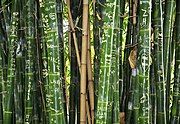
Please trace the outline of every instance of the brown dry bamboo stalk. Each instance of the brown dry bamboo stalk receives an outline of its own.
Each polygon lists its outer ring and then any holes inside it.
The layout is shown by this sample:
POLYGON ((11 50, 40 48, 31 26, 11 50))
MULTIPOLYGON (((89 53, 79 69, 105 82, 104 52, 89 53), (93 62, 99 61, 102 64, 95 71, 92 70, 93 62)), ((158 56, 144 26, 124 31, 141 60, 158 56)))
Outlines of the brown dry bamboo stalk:
POLYGON ((77 43, 77 39, 75 31, 75 27, 73 21, 70 9, 70 0, 65 1, 67 2, 68 14, 68 19, 72 32, 74 44, 77 57, 77 60, 80 72, 81 72, 80 66, 81 67, 80 61, 80 57, 77 43))
POLYGON ((86 96, 86 109, 88 121, 88 124, 92 124, 91 121, 90 113, 89 109, 89 105, 87 95, 86 96))
POLYGON ((92 73, 92 69, 91 56, 90 40, 90 27, 88 22, 88 51, 87 55, 88 53, 87 58, 87 66, 88 80, 88 86, 90 102, 91 117, 91 123, 94 124, 94 86, 92 73))
POLYGON ((80 90, 80 94, 81 92, 80 97, 80 124, 86 124, 86 74, 87 58, 87 51, 88 35, 88 0, 83 0, 83 17, 82 28, 82 32, 83 36, 82 37, 82 54, 81 59, 82 57, 81 62, 81 73, 80 90))
POLYGON ((133 5, 133 22, 134 26, 136 23, 136 19, 137 7, 137 0, 134 0, 133 5))

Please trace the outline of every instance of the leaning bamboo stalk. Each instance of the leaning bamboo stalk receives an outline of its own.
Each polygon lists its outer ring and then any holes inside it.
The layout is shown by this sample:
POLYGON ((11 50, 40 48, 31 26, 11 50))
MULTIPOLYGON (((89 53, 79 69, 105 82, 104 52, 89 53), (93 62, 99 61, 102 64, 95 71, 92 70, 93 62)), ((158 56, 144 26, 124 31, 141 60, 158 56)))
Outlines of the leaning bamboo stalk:
POLYGON ((82 57, 81 62, 81 73, 80 90, 80 124, 86 124, 86 103, 85 105, 86 101, 86 73, 87 57, 87 51, 88 35, 88 0, 83 0, 83 15, 82 32, 83 36, 82 37, 82 52, 81 59, 82 57))
POLYGON ((70 7, 70 0, 67 0, 68 15, 69 16, 68 19, 72 32, 74 44, 77 58, 78 66, 81 73, 81 68, 80 70, 81 64, 80 57, 78 47, 76 33, 75 28, 72 17, 70 7))

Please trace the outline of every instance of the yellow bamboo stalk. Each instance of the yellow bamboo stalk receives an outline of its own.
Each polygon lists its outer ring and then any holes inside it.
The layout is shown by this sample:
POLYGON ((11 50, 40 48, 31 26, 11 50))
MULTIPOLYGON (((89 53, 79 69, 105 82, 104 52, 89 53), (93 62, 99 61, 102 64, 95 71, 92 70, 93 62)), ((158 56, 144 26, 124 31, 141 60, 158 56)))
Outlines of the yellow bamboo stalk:
POLYGON ((87 65, 88 79, 88 83, 89 97, 90 103, 91 117, 91 124, 94 124, 94 85, 93 80, 92 67, 91 58, 91 54, 90 39, 90 27, 88 22, 88 51, 87 55, 88 53, 87 58, 87 65))
POLYGON ((70 9, 70 0, 65 1, 67 2, 68 14, 68 19, 72 32, 74 44, 77 57, 77 59, 79 70, 81 70, 80 67, 81 66, 80 61, 80 57, 77 43, 77 39, 75 31, 75 27, 73 21, 70 9))
POLYGON ((81 62, 81 73, 80 90, 80 94, 81 92, 80 97, 80 124, 86 124, 86 73, 87 57, 87 51, 88 35, 88 0, 83 0, 83 15, 82 32, 83 36, 82 37, 82 52, 81 59, 82 57, 81 62))

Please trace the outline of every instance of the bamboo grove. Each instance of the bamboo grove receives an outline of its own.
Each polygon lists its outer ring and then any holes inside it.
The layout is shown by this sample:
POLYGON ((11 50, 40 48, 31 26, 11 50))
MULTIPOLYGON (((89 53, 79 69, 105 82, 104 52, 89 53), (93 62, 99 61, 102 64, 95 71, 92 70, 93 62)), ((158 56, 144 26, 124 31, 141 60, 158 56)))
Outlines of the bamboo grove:
POLYGON ((180 0, 0 0, 0 124, 180 124, 180 0))

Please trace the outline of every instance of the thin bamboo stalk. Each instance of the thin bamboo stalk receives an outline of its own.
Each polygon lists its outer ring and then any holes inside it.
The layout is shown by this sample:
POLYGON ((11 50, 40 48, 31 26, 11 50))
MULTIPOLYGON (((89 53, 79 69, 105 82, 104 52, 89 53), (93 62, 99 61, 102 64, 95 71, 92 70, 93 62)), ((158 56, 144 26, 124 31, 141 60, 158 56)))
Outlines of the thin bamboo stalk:
POLYGON ((66 119, 65 118, 67 124, 68 122, 67 113, 69 108, 68 107, 69 103, 68 100, 67 87, 65 83, 65 78, 64 80, 65 76, 64 65, 65 65, 64 58, 64 47, 63 32, 63 14, 62 16, 63 12, 63 1, 61 0, 56 0, 57 8, 56 6, 57 20, 58 20, 60 21, 57 21, 58 29, 59 46, 60 49, 59 50, 59 60, 61 64, 59 68, 60 70, 60 75, 62 87, 61 89, 63 90, 64 102, 65 100, 64 105, 64 115, 66 119))
POLYGON ((83 15, 82 32, 83 36, 82 37, 82 47, 81 64, 81 73, 80 90, 80 124, 86 124, 86 103, 85 105, 86 101, 86 75, 87 77, 86 73, 87 59, 87 53, 88 37, 88 12, 89 10, 88 3, 89 5, 88 0, 83 0, 83 15))
MULTIPOLYGON (((78 51, 75 47, 74 39, 73 36, 73 32, 71 32, 70 31, 69 41, 71 42, 69 42, 71 46, 70 45, 71 52, 70 50, 71 61, 71 65, 70 69, 71 71, 70 88, 70 94, 69 115, 70 113, 69 118, 70 124, 79 123, 80 123, 80 71, 81 69, 79 65, 78 66, 78 62, 79 60, 80 62, 80 57, 78 61, 77 55, 78 54, 80 54, 81 50, 78 51)), ((82 25, 82 17, 81 19, 82 13, 82 2, 81 4, 79 0, 77 1, 71 1, 71 9, 72 19, 74 23, 79 17, 79 19, 77 25, 79 27, 83 26, 82 25)), ((76 34, 78 40, 75 39, 76 42, 78 42, 77 44, 80 50, 81 45, 82 35, 81 31, 77 30, 74 33, 76 34)))
POLYGON ((35 26, 34 30, 35 34, 34 36, 35 38, 34 42, 35 46, 34 51, 35 52, 34 61, 35 79, 33 85, 33 112, 32 123, 47 123, 46 118, 47 120, 47 115, 45 97, 46 99, 44 87, 46 85, 47 73, 44 75, 43 71, 47 72, 45 71, 47 70, 45 65, 43 64, 47 64, 47 60, 46 62, 47 57, 46 52, 47 48, 46 46, 46 42, 44 42, 43 35, 42 14, 41 16, 41 13, 40 2, 38 1, 34 1, 35 3, 34 8, 35 6, 34 16, 35 22, 35 26))
POLYGON ((128 99, 127 108, 128 108, 126 112, 126 123, 129 124, 134 123, 134 118, 133 114, 134 114, 133 108, 134 102, 134 90, 136 90, 135 87, 137 83, 136 79, 137 73, 137 45, 136 47, 137 43, 137 13, 136 15, 137 11, 138 2, 137 0, 133 0, 132 3, 132 15, 131 15, 132 17, 131 22, 133 25, 133 31, 131 35, 132 39, 132 49, 129 55, 129 58, 128 58, 131 69, 130 82, 128 99))
POLYGON ((1 95, 0 98, 0 109, 1 107, 0 111, 1 115, 0 117, 0 121, 3 123, 4 112, 5 113, 3 110, 5 109, 5 98, 4 100, 5 96, 5 91, 7 88, 7 75, 8 67, 7 69, 8 63, 8 41, 6 25, 7 21, 6 23, 5 11, 3 5, 3 1, 0 1, 0 42, 1 40, 0 45, 1 45, 0 48, 1 49, 0 52, 0 60, 1 58, 0 66, 1 74, 0 79, 1 77, 0 81, 1 79, 0 84, 1 82, 0 91, 1 93, 0 94, 1 95))
POLYGON ((3 79, 2 81, 3 77, 2 72, 3 72, 2 65, 2 59, 1 55, 2 53, 2 49, 0 49, 0 123, 3 124, 3 79))
POLYGON ((120 20, 119 29, 120 27, 119 34, 119 41, 120 39, 119 46, 119 102, 120 106, 119 104, 120 119, 120 124, 124 124, 125 123, 124 120, 125 116, 124 118, 125 115, 123 111, 122 110, 121 106, 123 99, 123 86, 124 88, 123 83, 123 51, 122 53, 123 49, 123 24, 124 20, 125 6, 125 0, 120 0, 119 2, 119 6, 120 20))
MULTIPOLYGON (((152 63, 150 67, 150 98, 152 107, 152 111, 151 122, 152 124, 156 124, 156 117, 157 111, 156 113, 157 109, 156 104, 157 104, 156 95, 156 91, 155 78, 155 74, 154 69, 155 71, 154 67, 155 63, 154 62, 154 53, 155 55, 154 45, 152 45, 151 48, 151 52, 152 56, 151 54, 152 59, 152 63)), ((151 44, 154 44, 154 32, 152 27, 151 42, 151 44)), ((153 13, 152 14, 153 16, 153 13)))
MULTIPOLYGON (((152 17, 154 32, 154 56, 154 63, 157 63, 155 64, 154 65, 154 71, 155 79, 155 83, 157 87, 156 88, 156 94, 157 104, 156 102, 157 108, 157 113, 154 114, 157 115, 157 118, 154 116, 156 120, 154 123, 157 121, 157 123, 161 123, 164 124, 166 121, 166 112, 164 111, 165 109, 164 107, 166 106, 164 101, 166 101, 166 97, 164 97, 165 92, 164 81, 164 68, 163 47, 163 26, 162 13, 163 15, 162 6, 162 1, 160 0, 154 0, 153 7, 153 19, 152 17)), ((153 105, 154 107, 154 104, 153 105)))
POLYGON ((80 57, 78 47, 76 33, 75 28, 72 17, 70 9, 70 0, 67 0, 68 15, 69 16, 68 19, 70 26, 72 31, 74 44, 77 58, 78 66, 80 71, 78 72, 81 72, 81 68, 80 70, 81 64, 80 57))
POLYGON ((87 118, 88 122, 87 120, 88 124, 92 124, 91 121, 90 106, 89 107, 88 97, 86 95, 86 108, 87 118))
POLYGON ((174 73, 174 78, 173 95, 173 99, 172 103, 171 114, 169 123, 172 124, 180 123, 180 109, 179 105, 180 107, 180 101, 179 103, 180 97, 180 67, 179 69, 180 63, 180 37, 179 33, 180 35, 180 1, 177 0, 176 3, 176 11, 175 28, 174 32, 175 34, 175 61, 174 70, 175 68, 174 73))
POLYGON ((89 96, 90 106, 91 120, 91 124, 94 124, 94 87, 93 76, 92 69, 91 56, 91 52, 90 37, 90 26, 88 22, 88 44, 87 59, 87 66, 88 80, 88 84, 89 96))
POLYGON ((127 106, 132 103, 130 103, 130 102, 132 98, 131 95, 131 80, 130 82, 131 74, 131 69, 130 64, 128 59, 131 51, 131 47, 128 47, 132 45, 133 47, 132 33, 133 35, 133 0, 130 0, 128 1, 129 11, 128 23, 127 30, 126 39, 124 51, 123 68, 123 76, 124 74, 123 79, 123 100, 121 104, 121 105, 120 109, 121 107, 122 112, 125 112, 125 119, 127 122, 127 124, 129 120, 131 115, 130 113, 131 113, 129 109, 130 109, 132 108, 127 106))
POLYGON ((171 56, 170 50, 172 42, 172 37, 173 23, 174 19, 172 18, 174 18, 174 14, 173 14, 175 10, 175 0, 166 0, 165 3, 164 13, 163 30, 163 48, 164 54, 163 52, 164 62, 164 73, 165 81, 164 85, 166 86, 166 91, 164 95, 164 100, 165 98, 166 102, 164 102, 164 106, 165 106, 163 111, 164 115, 165 120, 166 118, 166 123, 168 123, 169 119, 169 113, 170 97, 170 83, 171 75, 168 75, 172 72, 171 71, 169 66, 172 66, 169 64, 170 54, 171 56))

